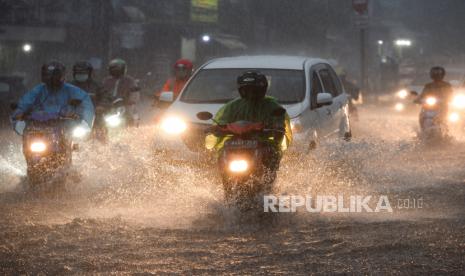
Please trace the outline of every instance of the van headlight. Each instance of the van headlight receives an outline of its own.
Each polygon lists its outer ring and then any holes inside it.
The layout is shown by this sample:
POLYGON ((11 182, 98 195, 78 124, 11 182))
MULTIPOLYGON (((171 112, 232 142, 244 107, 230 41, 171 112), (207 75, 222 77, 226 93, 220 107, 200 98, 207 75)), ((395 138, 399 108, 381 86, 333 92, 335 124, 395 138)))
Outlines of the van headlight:
POLYGON ((161 127, 163 131, 169 134, 174 134, 172 135, 180 134, 186 131, 187 127, 187 125, 185 121, 178 117, 171 116, 164 118, 161 123, 161 127))
POLYGON ((437 102, 437 98, 433 97, 427 97, 425 101, 426 105, 431 106, 435 106, 437 102))
POLYGON ((394 107, 395 110, 399 112, 403 111, 405 108, 404 104, 402 103, 397 103, 394 107))
POLYGON ((42 141, 35 141, 31 143, 30 147, 30 151, 34 153, 40 153, 44 152, 47 148, 46 144, 42 141))

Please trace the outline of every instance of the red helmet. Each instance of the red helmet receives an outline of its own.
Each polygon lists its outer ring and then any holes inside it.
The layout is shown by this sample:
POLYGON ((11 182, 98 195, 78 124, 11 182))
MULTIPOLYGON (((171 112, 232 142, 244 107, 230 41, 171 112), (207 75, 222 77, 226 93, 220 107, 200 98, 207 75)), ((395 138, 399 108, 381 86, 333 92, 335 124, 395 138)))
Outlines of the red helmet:
POLYGON ((193 68, 193 63, 188 59, 178 59, 174 65, 174 69, 184 68, 190 70, 194 69, 193 68))

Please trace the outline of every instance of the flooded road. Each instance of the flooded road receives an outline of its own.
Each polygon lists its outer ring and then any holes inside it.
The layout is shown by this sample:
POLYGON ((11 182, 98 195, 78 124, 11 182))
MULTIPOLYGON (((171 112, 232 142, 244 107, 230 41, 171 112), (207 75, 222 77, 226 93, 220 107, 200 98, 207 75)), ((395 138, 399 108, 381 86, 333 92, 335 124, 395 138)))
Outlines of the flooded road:
POLYGON ((239 212, 223 204, 223 194, 215 167, 204 164, 172 162, 151 152, 153 127, 147 125, 120 136, 105 147, 89 141, 75 157, 76 175, 67 180, 65 192, 35 195, 25 188, 25 168, 19 139, 6 131, 1 137, 0 178, 0 274, 67 274, 124 273, 235 274, 294 274, 298 275, 338 273, 391 274, 447 273, 461 275, 465 270, 465 142, 459 139, 440 147, 426 148, 417 142, 415 135, 417 121, 414 116, 390 115, 388 110, 381 112, 372 106, 360 110, 360 121, 354 123, 354 138, 352 142, 324 141, 318 149, 307 157, 295 158, 287 157, 283 160, 276 185, 276 193, 301 195, 388 196, 393 212, 367 213, 311 213, 301 210, 295 213, 263 214, 239 212))

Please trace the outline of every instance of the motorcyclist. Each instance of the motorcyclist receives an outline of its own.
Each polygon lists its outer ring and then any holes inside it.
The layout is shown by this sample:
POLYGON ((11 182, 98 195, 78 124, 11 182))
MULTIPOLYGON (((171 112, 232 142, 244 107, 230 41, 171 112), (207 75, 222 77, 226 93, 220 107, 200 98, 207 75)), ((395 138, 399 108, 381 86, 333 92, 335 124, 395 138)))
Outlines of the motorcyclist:
POLYGON ((126 115, 130 125, 138 125, 139 121, 139 116, 136 107, 139 101, 140 97, 140 89, 135 79, 127 74, 127 63, 122 59, 119 58, 111 60, 108 67, 109 75, 104 81, 103 84, 103 89, 104 93, 113 99, 122 98, 125 104, 127 112, 126 115))
POLYGON ((73 79, 70 83, 80 88, 88 93, 92 100, 95 107, 98 107, 98 102, 102 100, 102 86, 98 82, 93 79, 93 66, 89 62, 85 61, 79 61, 74 64, 73 69, 73 79))
POLYGON ((161 91, 155 93, 156 100, 162 92, 169 92, 169 91, 173 92, 174 97, 172 98, 176 99, 179 95, 181 91, 184 87, 188 80, 191 76, 193 71, 193 64, 190 60, 186 59, 180 59, 176 61, 173 67, 174 71, 174 77, 167 80, 164 85, 161 91))
MULTIPOLYGON (((433 81, 425 85, 421 94, 415 101, 417 103, 421 103, 425 99, 429 97, 435 97, 437 100, 437 107, 439 111, 441 120, 445 120, 447 113, 448 109, 448 105, 452 98, 453 94, 453 89, 450 83, 443 80, 446 74, 445 68, 439 66, 435 66, 430 69, 430 76, 433 81)), ((423 126, 422 117, 420 113, 420 125, 423 126)))
POLYGON ((73 81, 70 83, 76 86, 87 92, 91 98, 95 108, 95 119, 93 131, 93 137, 97 138, 103 141, 105 140, 106 134, 105 136, 106 130, 104 124, 103 116, 106 108, 108 107, 111 102, 111 98, 104 93, 102 85, 93 79, 92 72, 93 74, 93 66, 89 62, 85 61, 79 61, 74 64, 73 69, 73 81))
MULTIPOLYGON (((283 108, 274 98, 266 95, 268 86, 268 82, 265 75, 255 71, 249 71, 238 77, 237 82, 240 96, 224 105, 217 113, 214 120, 216 125, 224 125, 239 121, 247 121, 264 124, 265 128, 283 130, 284 132, 276 132, 273 136, 273 140, 266 139, 271 142, 273 147, 275 148, 276 158, 269 158, 277 165, 283 152, 292 141, 292 136, 289 117, 285 114, 279 116, 273 115, 273 112, 283 108)), ((215 149, 219 151, 223 148, 225 137, 218 137, 211 135, 206 138, 206 145, 207 149, 215 149)))
POLYGON ((94 108, 91 99, 87 93, 81 89, 71 84, 65 82, 65 66, 61 63, 57 61, 52 61, 41 66, 41 71, 42 83, 36 86, 30 91, 23 95, 19 101, 12 115, 12 121, 23 120, 26 114, 33 112, 41 112, 54 113, 66 116, 73 116, 77 115, 82 121, 81 123, 85 124, 88 129, 91 129, 94 119, 94 108), (80 105, 76 108, 70 106, 70 100, 81 100, 80 105))

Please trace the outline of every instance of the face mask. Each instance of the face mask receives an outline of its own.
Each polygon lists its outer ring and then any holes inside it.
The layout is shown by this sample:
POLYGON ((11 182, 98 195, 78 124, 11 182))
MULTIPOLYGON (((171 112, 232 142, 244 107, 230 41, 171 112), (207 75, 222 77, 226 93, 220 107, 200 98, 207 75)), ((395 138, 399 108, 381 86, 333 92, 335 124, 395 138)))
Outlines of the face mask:
POLYGON ((81 74, 75 74, 75 76, 74 77, 77 82, 83 82, 87 81, 89 77, 88 74, 84 74, 80 73, 81 74))
POLYGON ((119 78, 124 75, 124 71, 119 68, 110 68, 109 72, 111 76, 116 77, 114 78, 119 78))

